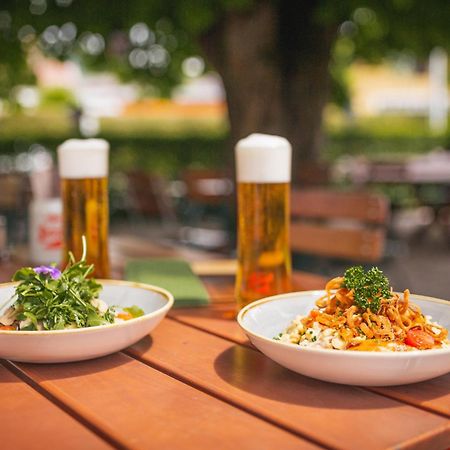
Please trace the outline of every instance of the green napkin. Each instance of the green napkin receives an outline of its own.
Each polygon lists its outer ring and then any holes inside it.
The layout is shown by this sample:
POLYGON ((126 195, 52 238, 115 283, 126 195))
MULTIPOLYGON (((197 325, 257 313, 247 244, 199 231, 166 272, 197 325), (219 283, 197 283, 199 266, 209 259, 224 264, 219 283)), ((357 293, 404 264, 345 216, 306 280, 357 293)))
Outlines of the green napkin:
POLYGON ((167 258, 157 258, 153 259, 130 260, 126 265, 125 270, 125 279, 132 281, 141 282, 159 286, 166 289, 173 294, 175 301, 174 307, 187 307, 207 305, 209 302, 209 296, 203 284, 200 280, 193 272, 189 264, 185 261, 179 259, 167 258))

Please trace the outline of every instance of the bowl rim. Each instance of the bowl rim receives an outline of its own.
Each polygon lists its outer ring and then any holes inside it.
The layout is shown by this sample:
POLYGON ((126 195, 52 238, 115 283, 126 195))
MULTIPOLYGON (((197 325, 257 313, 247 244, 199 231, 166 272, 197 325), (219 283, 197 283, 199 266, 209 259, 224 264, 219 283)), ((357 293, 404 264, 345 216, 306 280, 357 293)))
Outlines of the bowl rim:
MULTIPOLYGON (((131 326, 157 316, 162 313, 165 315, 171 308, 174 303, 174 297, 169 291, 161 287, 154 285, 138 282, 124 280, 104 279, 96 279, 96 281, 103 285, 123 286, 143 289, 155 293, 161 294, 167 302, 164 305, 156 310, 133 319, 117 323, 87 327, 58 330, 38 330, 32 331, 4 330, 0 330, 0 336, 4 335, 15 336, 39 336, 68 335, 82 333, 94 333, 100 330, 105 330, 123 328, 131 326)), ((0 283, 0 289, 6 287, 12 287, 20 283, 18 282, 7 282, 5 283, 0 283)))
MULTIPOLYGON (((257 300, 247 305, 240 310, 237 317, 238 324, 243 329, 245 333, 272 344, 302 351, 336 356, 343 355, 347 355, 352 358, 362 358, 370 355, 376 358, 381 358, 385 357, 394 358, 408 358, 420 356, 429 357, 436 355, 450 354, 450 348, 438 349, 432 349, 424 351, 388 352, 379 352, 363 350, 361 351, 341 351, 334 349, 326 349, 318 347, 300 347, 299 345, 286 342, 277 341, 272 338, 268 338, 251 330, 243 324, 244 316, 251 310, 269 302, 274 302, 297 296, 318 295, 326 293, 326 290, 308 290, 306 291, 299 291, 275 295, 257 300)), ((409 294, 423 301, 442 304, 450 308, 450 302, 445 300, 418 294, 409 294)))

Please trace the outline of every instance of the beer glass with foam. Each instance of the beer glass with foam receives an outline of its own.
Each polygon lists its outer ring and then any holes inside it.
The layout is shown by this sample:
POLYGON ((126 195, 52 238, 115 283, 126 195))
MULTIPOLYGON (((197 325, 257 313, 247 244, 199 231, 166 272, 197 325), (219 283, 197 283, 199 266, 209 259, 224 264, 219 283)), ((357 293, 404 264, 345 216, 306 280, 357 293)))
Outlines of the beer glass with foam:
POLYGON ((289 244, 289 219, 290 213, 289 200, 291 173, 291 147, 287 139, 277 136, 258 134, 253 134, 238 142, 235 149, 238 211, 238 269, 236 279, 235 292, 239 309, 255 300, 268 296, 291 291, 291 260, 289 244))
POLYGON ((61 192, 63 204, 63 258, 67 263, 67 255, 70 250, 78 260, 82 255, 82 236, 86 235, 87 245, 87 262, 95 265, 94 276, 101 278, 108 278, 110 274, 108 248, 109 208, 108 203, 108 162, 109 146, 108 142, 102 139, 71 139, 66 141, 58 147, 58 163, 61 182, 61 192))

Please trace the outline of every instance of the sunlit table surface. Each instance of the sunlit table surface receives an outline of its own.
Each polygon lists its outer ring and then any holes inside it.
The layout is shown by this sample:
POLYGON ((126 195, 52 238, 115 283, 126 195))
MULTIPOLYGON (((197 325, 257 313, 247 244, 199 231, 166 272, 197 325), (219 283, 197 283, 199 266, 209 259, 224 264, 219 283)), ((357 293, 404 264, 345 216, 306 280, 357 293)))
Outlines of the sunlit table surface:
MULTIPOLYGON (((117 236, 110 239, 114 277, 121 277, 126 259, 140 257, 175 256, 187 259, 204 282, 211 298, 210 307, 171 310, 167 318, 148 336, 124 351, 86 362, 44 365, 0 361, 0 448, 11 449, 163 449, 311 449, 315 448, 352 449, 446 449, 449 445, 450 375, 419 384, 389 388, 363 388, 330 384, 301 376, 279 366, 254 349, 230 315, 234 306, 233 291, 234 262, 206 253, 145 241, 129 236, 117 236)), ((300 271, 294 277, 296 289, 322 289, 325 281, 322 277, 300 271)), ((7 281, 19 262, 20 258, 0 267, 1 281, 7 281)))

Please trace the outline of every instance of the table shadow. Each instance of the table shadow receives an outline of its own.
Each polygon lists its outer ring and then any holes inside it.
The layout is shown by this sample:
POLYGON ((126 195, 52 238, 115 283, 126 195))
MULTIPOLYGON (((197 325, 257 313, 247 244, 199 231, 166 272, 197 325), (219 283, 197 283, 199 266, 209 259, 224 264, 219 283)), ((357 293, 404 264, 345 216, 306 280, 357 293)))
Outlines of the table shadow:
POLYGON ((279 365, 260 353, 251 349, 236 345, 222 352, 214 361, 214 368, 219 377, 233 387, 255 396, 272 400, 283 403, 304 405, 316 408, 348 410, 361 410, 394 408, 404 404, 393 399, 367 390, 362 387, 337 384, 317 380, 298 374, 279 365))
POLYGON ((140 359, 151 347, 153 345, 153 341, 152 336, 148 335, 143 338, 131 346, 123 350, 124 353, 134 358, 140 359))
MULTIPOLYGON (((39 383, 42 382, 84 376, 97 373, 111 371, 121 366, 125 366, 134 363, 135 359, 132 357, 133 351, 128 347, 122 351, 113 353, 109 355, 82 361, 72 362, 46 364, 34 363, 26 363, 0 360, 0 364, 20 377, 27 376, 32 378, 39 383)), ((143 352, 148 350, 152 344, 152 340, 150 336, 146 336, 135 344, 132 349, 136 348, 143 352)))

